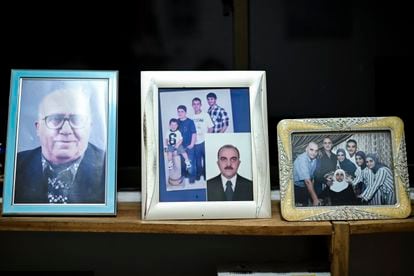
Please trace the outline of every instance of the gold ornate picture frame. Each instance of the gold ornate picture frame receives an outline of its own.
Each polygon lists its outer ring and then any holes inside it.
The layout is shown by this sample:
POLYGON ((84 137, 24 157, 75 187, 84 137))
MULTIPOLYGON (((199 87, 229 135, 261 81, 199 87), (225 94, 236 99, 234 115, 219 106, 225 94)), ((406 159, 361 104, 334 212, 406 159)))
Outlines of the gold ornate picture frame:
POLYGON ((404 218, 410 215, 411 210, 404 130, 403 121, 397 117, 361 117, 355 118, 287 119, 280 121, 277 127, 279 160, 281 207, 282 216, 288 221, 319 220, 347 220, 404 218))

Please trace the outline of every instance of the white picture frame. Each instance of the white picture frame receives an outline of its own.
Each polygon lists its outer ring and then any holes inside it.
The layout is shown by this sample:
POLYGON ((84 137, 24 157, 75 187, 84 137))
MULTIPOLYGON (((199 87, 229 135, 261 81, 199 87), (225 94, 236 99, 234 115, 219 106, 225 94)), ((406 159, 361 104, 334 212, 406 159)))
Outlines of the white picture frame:
POLYGON ((142 157, 142 220, 179 219, 271 218, 270 180, 268 146, 266 89, 266 79, 264 71, 143 71, 141 75, 141 113, 142 157), (222 104, 229 111, 228 118, 229 123, 225 133, 205 133, 205 153, 204 158, 205 170, 206 177, 201 176, 200 180, 195 180, 194 185, 199 185, 194 190, 191 186, 191 172, 187 180, 184 176, 178 179, 183 179, 180 187, 171 187, 177 190, 167 190, 171 180, 167 175, 167 155, 163 151, 164 134, 169 128, 168 118, 178 116, 176 107, 184 104, 187 108, 185 113, 189 113, 195 98, 199 98, 203 110, 208 111, 206 95, 212 92, 217 96, 217 104, 222 104), (222 145, 233 144, 239 149, 240 164, 238 172, 252 181, 253 191, 252 200, 211 201, 211 196, 207 195, 207 186, 205 182, 209 182, 210 176, 216 175, 218 171, 217 152, 222 145), (249 118, 242 121, 238 116, 233 117, 233 112, 245 106, 245 112, 238 112, 242 118, 249 118), (231 98, 226 107, 225 94, 231 98), (168 107, 173 102, 172 107, 168 107))

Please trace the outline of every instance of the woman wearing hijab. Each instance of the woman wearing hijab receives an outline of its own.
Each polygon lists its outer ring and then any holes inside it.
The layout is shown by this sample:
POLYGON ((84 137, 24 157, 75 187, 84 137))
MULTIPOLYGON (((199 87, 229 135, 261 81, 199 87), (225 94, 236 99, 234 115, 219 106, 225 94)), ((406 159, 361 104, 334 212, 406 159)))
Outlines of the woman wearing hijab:
POLYGON ((366 163, 368 168, 373 172, 374 178, 372 184, 368 185, 365 191, 359 196, 370 205, 392 205, 396 203, 396 199, 394 189, 394 181, 393 174, 390 168, 379 162, 378 154, 367 154, 366 159, 366 163))
POLYGON ((357 168, 355 164, 350 160, 346 158, 346 154, 345 150, 340 148, 341 149, 337 149, 336 155, 338 160, 337 167, 345 171, 346 173, 347 174, 353 178, 355 177, 355 172, 357 168))
POLYGON ((355 172, 355 179, 353 180, 353 184, 356 196, 357 195, 358 196, 365 191, 366 187, 372 183, 374 178, 373 172, 366 166, 366 154, 362 151, 358 151, 355 155, 355 160, 357 165, 357 169, 355 172))
POLYGON ((329 187, 329 194, 332 206, 345 205, 355 205, 357 201, 352 186, 352 182, 346 178, 346 172, 342 169, 337 169, 332 176, 332 175, 327 179, 329 187))

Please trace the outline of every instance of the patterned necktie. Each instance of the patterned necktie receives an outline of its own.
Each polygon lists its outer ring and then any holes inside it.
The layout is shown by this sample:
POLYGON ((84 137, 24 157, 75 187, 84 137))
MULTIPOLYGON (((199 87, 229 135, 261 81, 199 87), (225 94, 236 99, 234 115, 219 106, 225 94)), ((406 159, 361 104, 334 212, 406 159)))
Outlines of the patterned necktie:
POLYGON ((70 170, 66 169, 58 173, 53 172, 49 167, 47 174, 48 178, 48 195, 49 203, 67 203, 68 199, 69 190, 71 185, 73 181, 73 176, 70 170))
POLYGON ((233 197, 232 181, 228 181, 227 180, 226 185, 225 193, 227 201, 232 201, 233 197))

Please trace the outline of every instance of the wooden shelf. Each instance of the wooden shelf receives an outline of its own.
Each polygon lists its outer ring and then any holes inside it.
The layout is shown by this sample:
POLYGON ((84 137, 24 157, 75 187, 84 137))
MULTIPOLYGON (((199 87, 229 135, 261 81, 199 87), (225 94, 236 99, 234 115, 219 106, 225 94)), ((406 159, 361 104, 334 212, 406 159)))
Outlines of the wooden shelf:
POLYGON ((280 213, 280 204, 278 201, 272 202, 272 219, 216 220, 207 220, 141 221, 141 209, 139 203, 118 203, 118 214, 114 217, 0 217, 0 231, 36 231, 85 232, 128 233, 149 233, 172 234, 194 234, 217 235, 246 235, 269 236, 329 235, 332 235, 332 224, 329 222, 289 222, 282 219, 280 213))
MULTIPOLYGON (((272 219, 214 220, 185 220, 141 221, 141 209, 139 203, 118 203, 118 216, 110 217, 42 217, 38 216, 24 217, 0 217, 0 231, 44 231, 87 232, 153 233, 168 234, 190 234, 235 235, 280 236, 315 235, 332 235, 333 227, 331 222, 288 222, 281 218, 280 211, 280 203, 277 201, 272 201, 272 219)), ((395 232, 414 232, 414 205, 412 216, 406 219, 373 220, 347 221, 350 231, 350 235, 357 234, 382 233, 395 232)))
POLYGON ((408 219, 345 221, 303 222, 288 222, 281 218, 279 201, 272 201, 272 218, 266 219, 188 220, 141 221, 141 203, 118 203, 118 214, 113 217, 42 217, 38 216, 24 217, 0 217, 0 231, 12 231, 29 232, 33 231, 54 232, 86 232, 109 233, 137 233, 170 234, 215 235, 271 236, 329 236, 331 240, 330 254, 331 258, 331 275, 348 275, 349 263, 349 247, 351 235, 356 234, 382 233, 393 232, 414 232, 414 213, 408 219))
POLYGON ((381 220, 374 220, 352 221, 349 222, 350 232, 351 235, 356 234, 385 233, 400 232, 414 232, 414 217, 412 213, 409 218, 403 219, 381 220))
MULTIPOLYGON (((324 222, 288 222, 281 218, 279 201, 272 201, 272 219, 214 220, 184 220, 142 221, 140 203, 118 203, 118 216, 110 217, 42 217, 38 216, 24 217, 0 217, 0 231, 38 231, 83 232, 155 233, 166 234, 188 234, 235 235, 281 236, 316 235, 332 235, 333 227, 332 223, 328 221, 324 222)), ((414 232, 414 210, 412 216, 406 219, 348 221, 350 235, 359 234, 397 232, 414 232)))

